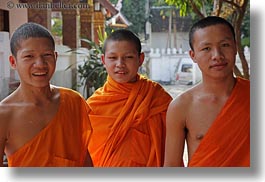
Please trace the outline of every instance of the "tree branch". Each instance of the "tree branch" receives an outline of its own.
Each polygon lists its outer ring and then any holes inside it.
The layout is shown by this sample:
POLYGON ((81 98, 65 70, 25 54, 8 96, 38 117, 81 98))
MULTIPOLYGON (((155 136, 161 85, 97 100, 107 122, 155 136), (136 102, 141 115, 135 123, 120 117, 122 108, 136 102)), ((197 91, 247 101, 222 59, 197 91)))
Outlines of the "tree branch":
POLYGON ((196 5, 193 0, 189 0, 189 1, 191 4, 192 8, 197 15, 201 18, 204 18, 205 17, 201 12, 196 5))

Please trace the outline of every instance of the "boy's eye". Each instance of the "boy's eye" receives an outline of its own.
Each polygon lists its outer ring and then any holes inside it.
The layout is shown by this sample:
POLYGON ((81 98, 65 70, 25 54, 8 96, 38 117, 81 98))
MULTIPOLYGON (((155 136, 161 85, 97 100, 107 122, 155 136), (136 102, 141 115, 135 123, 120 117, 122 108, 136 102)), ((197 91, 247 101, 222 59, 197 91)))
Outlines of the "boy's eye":
POLYGON ((43 55, 46 57, 51 56, 53 55, 50 53, 48 53, 43 55))
POLYGON ((125 58, 129 58, 130 59, 135 57, 130 55, 125 57, 125 58))
POLYGON ((227 43, 222 44, 223 47, 229 47, 229 44, 227 43))
POLYGON ((201 50, 208 51, 211 49, 209 47, 206 47, 201 50))
POLYGON ((26 55, 23 57, 28 58, 33 58, 33 55, 26 55))

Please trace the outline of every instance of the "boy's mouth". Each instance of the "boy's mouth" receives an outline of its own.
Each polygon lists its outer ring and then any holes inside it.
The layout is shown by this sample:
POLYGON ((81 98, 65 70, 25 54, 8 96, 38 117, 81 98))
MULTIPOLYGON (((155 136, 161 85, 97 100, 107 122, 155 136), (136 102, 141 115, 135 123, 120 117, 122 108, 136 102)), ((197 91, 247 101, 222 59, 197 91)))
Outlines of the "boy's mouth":
POLYGON ((126 74, 126 72, 124 71, 117 71, 114 73, 119 74, 126 74))
POLYGON ((37 72, 32 74, 34 76, 43 76, 47 75, 47 72, 37 72))

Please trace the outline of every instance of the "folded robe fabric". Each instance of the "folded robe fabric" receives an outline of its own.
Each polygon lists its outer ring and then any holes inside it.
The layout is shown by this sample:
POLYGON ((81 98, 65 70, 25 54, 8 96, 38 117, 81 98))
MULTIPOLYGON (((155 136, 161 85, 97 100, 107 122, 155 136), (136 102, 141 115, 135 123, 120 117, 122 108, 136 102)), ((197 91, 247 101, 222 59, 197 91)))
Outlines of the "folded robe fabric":
POLYGON ((214 122, 202 140, 191 159, 188 166, 191 167, 249 167, 250 165, 250 82, 238 77, 236 84, 233 90, 231 95, 224 106, 222 110, 219 114, 214 122))
POLYGON ((92 130, 88 115, 88 106, 82 96, 76 92, 70 90, 65 88, 60 88, 60 103, 59 108, 57 113, 54 117, 44 129, 31 140, 13 154, 8 157, 8 166, 11 167, 72 167, 83 166, 87 151, 88 144, 92 130))
POLYGON ((93 134, 89 146, 89 150, 95 167, 121 167, 162 166, 164 157, 165 137, 165 119, 167 108, 172 98, 160 85, 137 74, 138 81, 134 83, 119 84, 109 77, 103 87, 97 90, 87 101, 91 111, 89 115, 93 130, 93 134))

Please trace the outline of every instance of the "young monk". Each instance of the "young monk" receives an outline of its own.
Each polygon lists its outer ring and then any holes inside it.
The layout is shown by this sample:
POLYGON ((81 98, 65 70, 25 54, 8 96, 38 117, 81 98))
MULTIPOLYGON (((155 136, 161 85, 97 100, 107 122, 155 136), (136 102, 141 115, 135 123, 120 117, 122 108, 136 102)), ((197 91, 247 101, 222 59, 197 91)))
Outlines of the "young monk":
POLYGON ((25 23, 16 30, 12 36, 10 43, 12 55, 10 56, 9 61, 12 68, 17 70, 20 77, 20 85, 15 91, 0 103, 0 164, 2 166, 4 151, 8 159, 8 167, 40 167, 51 166, 56 167, 93 166, 92 161, 89 153, 87 149, 92 130, 88 115, 88 107, 84 98, 76 92, 66 88, 57 87, 50 84, 50 80, 55 70, 57 55, 55 48, 54 39, 48 30, 42 26, 34 23, 25 23))
POLYGON ((189 40, 191 49, 189 53, 194 62, 197 63, 202 72, 202 82, 179 96, 170 103, 167 114, 167 121, 166 126, 167 130, 166 140, 165 161, 164 166, 181 166, 185 141, 187 142, 188 156, 188 166, 192 167, 196 166, 203 167, 231 166, 250 167, 250 81, 237 77, 233 76, 233 69, 235 65, 235 58, 237 53, 234 30, 231 24, 222 18, 218 17, 210 16, 199 21, 192 26, 189 36, 189 40))
POLYGON ((103 87, 98 89, 87 101, 91 111, 89 115, 93 130, 91 141, 89 149, 95 167, 140 167, 149 166, 158 167, 163 165, 164 158, 165 132, 165 118, 168 105, 172 99, 170 95, 157 83, 150 80, 137 73, 144 60, 144 54, 141 50, 141 44, 138 37, 128 30, 121 29, 113 32, 106 40, 104 44, 103 54, 101 58, 104 65, 108 73, 107 80, 103 87))

